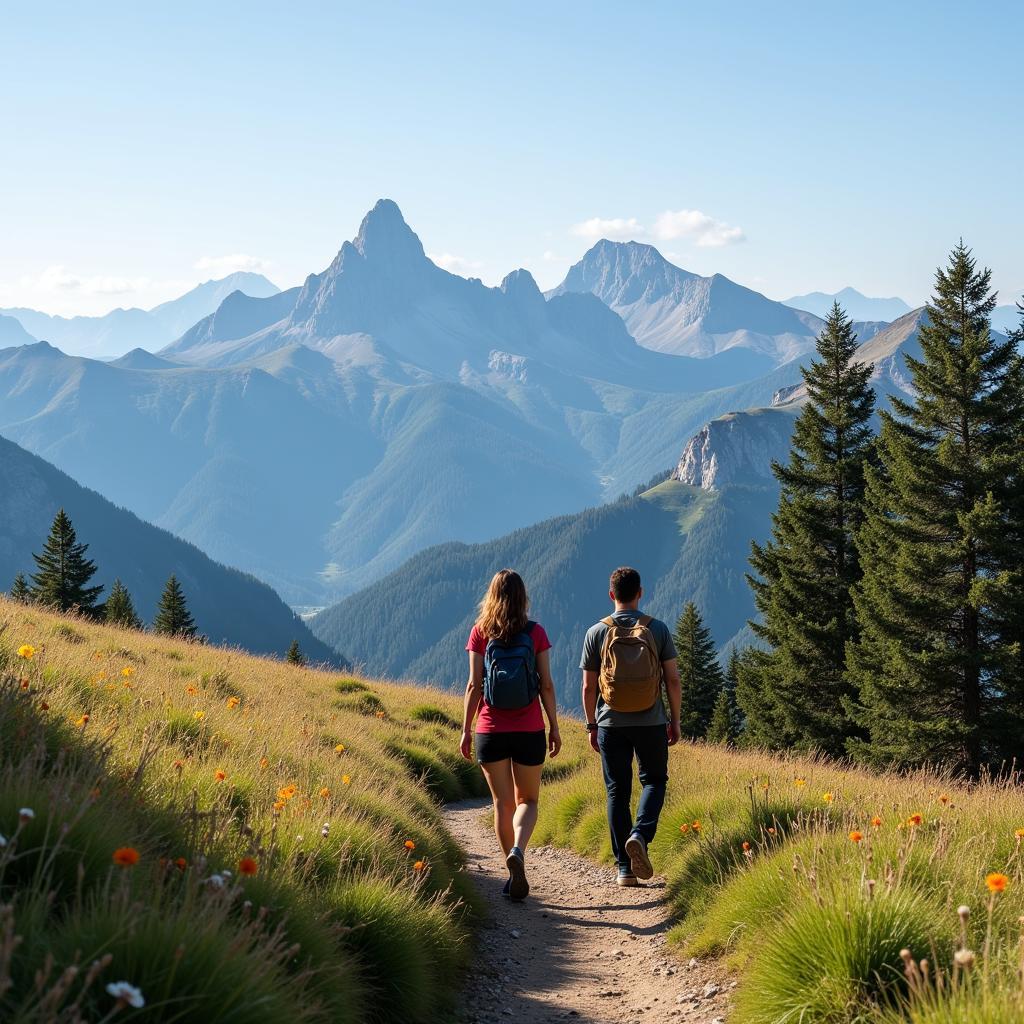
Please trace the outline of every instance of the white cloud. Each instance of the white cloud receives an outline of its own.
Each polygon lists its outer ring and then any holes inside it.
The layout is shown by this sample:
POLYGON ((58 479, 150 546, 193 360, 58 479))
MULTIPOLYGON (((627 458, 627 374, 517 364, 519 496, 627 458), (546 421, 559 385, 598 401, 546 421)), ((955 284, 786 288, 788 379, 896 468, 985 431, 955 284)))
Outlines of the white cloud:
POLYGON ((698 247, 720 247, 743 241, 745 236, 741 228, 717 220, 698 210, 682 209, 677 211, 666 210, 657 216, 652 231, 652 237, 659 240, 672 240, 687 237, 693 238, 698 247))
POLYGON ((428 253, 427 255, 435 264, 451 273, 466 276, 479 276, 479 271, 483 269, 484 263, 449 253, 428 253))
POLYGON ((605 218, 595 217, 573 225, 570 229, 570 233, 580 237, 596 239, 602 238, 624 241, 643 237, 646 233, 646 229, 640 224, 636 218, 605 218))
POLYGON ((571 226, 569 230, 572 235, 593 239, 604 238, 621 241, 647 239, 658 241, 666 241, 687 238, 692 240, 699 247, 720 247, 746 240, 741 228, 715 219, 699 210, 682 209, 677 211, 667 210, 657 215, 652 228, 648 229, 635 218, 606 218, 594 217, 571 226))
POLYGON ((225 276, 238 271, 265 272, 269 269, 269 261, 247 254, 239 253, 219 256, 202 256, 194 265, 195 269, 214 272, 219 276, 225 276))
POLYGON ((72 292, 84 295, 119 295, 133 293, 147 288, 152 282, 147 276, 132 278, 115 275, 101 275, 81 276, 70 272, 62 265, 51 265, 37 275, 26 275, 21 277, 18 283, 20 287, 31 292, 43 294, 66 293, 72 292))

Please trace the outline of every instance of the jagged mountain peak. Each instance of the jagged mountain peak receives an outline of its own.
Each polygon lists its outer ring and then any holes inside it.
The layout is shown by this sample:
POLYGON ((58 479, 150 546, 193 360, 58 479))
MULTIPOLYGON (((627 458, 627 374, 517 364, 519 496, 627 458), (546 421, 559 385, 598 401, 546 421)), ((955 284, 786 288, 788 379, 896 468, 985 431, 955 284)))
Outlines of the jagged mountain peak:
POLYGON ((386 259, 393 262, 404 255, 425 259, 424 250, 419 238, 406 222, 397 203, 382 197, 363 218, 357 235, 351 246, 367 260, 386 259))

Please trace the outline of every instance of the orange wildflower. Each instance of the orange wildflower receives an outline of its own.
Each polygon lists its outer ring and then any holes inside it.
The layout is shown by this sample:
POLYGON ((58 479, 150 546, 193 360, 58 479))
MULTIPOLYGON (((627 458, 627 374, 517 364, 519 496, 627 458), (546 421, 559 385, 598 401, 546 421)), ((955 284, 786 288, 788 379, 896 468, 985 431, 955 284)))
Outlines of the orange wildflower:
POLYGON ((118 865, 124 867, 131 867, 137 864, 140 858, 138 850, 133 847, 122 847, 115 850, 112 856, 113 862, 118 865))
POLYGON ((184 871, 187 866, 187 860, 183 857, 177 857, 174 862, 179 871, 184 871))
POLYGON ((985 881, 987 887, 992 894, 1004 892, 1008 888, 1010 881, 1007 875, 999 872, 994 872, 987 875, 985 881))
POLYGON ((692 829, 696 832, 700 832, 702 828, 702 824, 701 824, 700 820, 696 820, 691 824, 692 829))
POLYGON ((824 802, 829 803, 833 802, 834 798, 834 794, 831 791, 823 793, 822 798, 824 802))
POLYGON ((259 763, 259 767, 262 769, 266 769, 269 764, 269 759, 265 756, 261 756, 259 763))
POLYGON ((747 852, 751 849, 751 845, 749 841, 743 841, 742 846, 743 851, 747 852))
POLYGON ((679 826, 680 833, 685 834, 690 831, 690 826, 688 823, 684 823, 679 826))
POLYGON ((214 776, 217 781, 223 781, 227 778, 227 774, 223 770, 219 769, 215 771, 214 776))
POLYGON ((883 823, 882 818, 876 815, 871 819, 871 823, 872 827, 876 828, 880 827, 883 823))
POLYGON ((328 798, 330 795, 330 789, 325 786, 320 788, 319 795, 323 798, 328 798))
POLYGON ((121 675, 125 678, 130 678, 135 672, 134 667, 130 666, 125 666, 121 671, 121 675))
POLYGON ((774 827, 770 827, 766 830, 768 835, 772 836, 776 835, 776 830, 774 827))
POLYGON ((860 843, 863 839, 863 835, 859 830, 854 830, 849 833, 849 838, 852 842, 856 843, 860 843))
POLYGON ((197 688, 193 685, 188 685, 186 688, 186 693, 190 695, 196 695, 198 692, 197 688))
POLYGON ((286 801, 294 797, 297 791, 297 787, 293 784, 288 785, 277 790, 279 799, 286 801))
POLYGON ((346 748, 343 743, 338 743, 334 749, 336 753, 340 754, 345 752, 346 748))
POLYGON ((907 820, 907 824, 914 827, 921 825, 923 821, 923 816, 919 813, 913 813, 907 820))
POLYGON ((939 800, 943 805, 947 805, 950 801, 949 794, 944 793, 939 796, 939 800))
POLYGON ((247 856, 241 858, 238 863, 238 870, 241 875, 249 877, 256 875, 258 871, 258 863, 254 857, 247 856))
POLYGON ((240 702, 240 698, 236 696, 232 696, 227 699, 226 704, 227 709, 233 709, 238 706, 240 702))
POLYGON ((426 866, 426 862, 422 860, 417 860, 413 866, 413 870, 419 872, 423 871, 426 866))
POLYGON ((1024 828, 1017 828, 1014 833, 1015 838, 1019 841, 1024 839, 1024 828))
POLYGON ((272 806, 273 811, 278 813, 285 808, 285 801, 280 800, 275 802, 272 806))
POLYGON ((351 776, 345 773, 341 778, 342 784, 348 786, 351 782, 351 776))
POLYGON ((83 713, 79 718, 74 721, 75 727, 83 728, 89 722, 90 718, 89 713, 83 713))
POLYGON ((415 843, 411 839, 407 839, 404 843, 404 846, 407 850, 412 851, 415 849, 415 843))
POLYGON ((17 653, 19 658, 26 660, 31 660, 34 656, 36 652, 35 647, 29 644, 23 644, 18 649, 17 653))

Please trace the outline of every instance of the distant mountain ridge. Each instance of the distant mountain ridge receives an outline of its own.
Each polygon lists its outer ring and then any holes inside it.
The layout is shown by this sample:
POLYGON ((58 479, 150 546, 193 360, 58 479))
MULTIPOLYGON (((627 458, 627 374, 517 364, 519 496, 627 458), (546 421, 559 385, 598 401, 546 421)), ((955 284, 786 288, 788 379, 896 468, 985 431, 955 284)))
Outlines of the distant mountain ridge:
POLYGON ((51 315, 25 308, 13 308, 0 311, 14 318, 35 338, 45 340, 67 352, 101 359, 119 356, 130 349, 155 350, 175 339, 194 323, 214 310, 235 291, 257 297, 277 294, 278 288, 261 274, 241 271, 218 280, 204 282, 178 298, 160 304, 147 311, 138 308, 116 309, 102 316, 77 316, 69 318, 51 315))
MULTIPOLYGON (((763 355, 779 365, 809 352, 823 323, 817 315, 786 306, 718 274, 704 278, 669 263, 655 247, 644 243, 600 240, 569 271, 561 284, 546 294, 592 293, 622 317, 630 333, 641 345, 656 351, 704 358, 732 349, 763 355)), ((868 335, 872 325, 862 324, 860 333, 868 335)))
POLYGON ((838 302, 850 318, 856 321, 875 321, 888 323, 898 319, 911 311, 911 306, 899 297, 879 298, 866 296, 852 287, 847 287, 835 293, 826 293, 818 291, 783 300, 783 304, 796 309, 810 312, 823 319, 827 315, 834 302, 838 302))
POLYGON ((314 637, 305 625, 264 582, 207 558, 199 549, 117 507, 92 490, 83 487, 45 461, 0 436, 0 590, 8 590, 17 571, 29 575, 35 568, 31 552, 40 551, 56 511, 63 506, 99 569, 94 581, 108 588, 118 576, 130 590, 139 616, 151 623, 165 581, 172 571, 178 576, 199 629, 217 643, 237 644, 254 653, 283 656, 294 639, 309 659, 316 662, 344 663, 337 652, 314 637))

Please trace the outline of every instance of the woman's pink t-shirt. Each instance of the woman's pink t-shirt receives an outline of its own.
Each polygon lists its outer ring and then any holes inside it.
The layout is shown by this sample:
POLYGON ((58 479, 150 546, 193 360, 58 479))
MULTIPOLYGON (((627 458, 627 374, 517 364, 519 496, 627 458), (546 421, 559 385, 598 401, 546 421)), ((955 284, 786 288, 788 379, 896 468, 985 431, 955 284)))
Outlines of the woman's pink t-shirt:
MULTIPOLYGON (((479 732, 534 732, 544 730, 545 726, 539 696, 525 707, 516 709, 495 709, 481 701, 475 728, 479 732)), ((465 650, 484 656, 486 652, 487 638, 474 624, 465 650)), ((531 637, 536 655, 553 647, 542 625, 535 624, 531 632, 531 637)))

